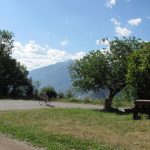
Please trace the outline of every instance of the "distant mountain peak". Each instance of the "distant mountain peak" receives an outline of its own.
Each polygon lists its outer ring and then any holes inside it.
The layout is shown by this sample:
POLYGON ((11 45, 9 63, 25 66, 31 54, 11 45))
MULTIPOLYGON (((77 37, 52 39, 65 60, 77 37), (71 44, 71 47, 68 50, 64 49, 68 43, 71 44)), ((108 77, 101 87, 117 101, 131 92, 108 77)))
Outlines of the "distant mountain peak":
POLYGON ((70 60, 67 60, 69 61, 61 62, 60 62, 46 66, 36 69, 33 70, 29 72, 29 77, 31 77, 33 81, 39 81, 40 83, 40 88, 50 85, 52 86, 58 91, 64 92, 68 90, 71 86, 71 79, 70 77, 68 68, 71 63, 74 61, 70 60))

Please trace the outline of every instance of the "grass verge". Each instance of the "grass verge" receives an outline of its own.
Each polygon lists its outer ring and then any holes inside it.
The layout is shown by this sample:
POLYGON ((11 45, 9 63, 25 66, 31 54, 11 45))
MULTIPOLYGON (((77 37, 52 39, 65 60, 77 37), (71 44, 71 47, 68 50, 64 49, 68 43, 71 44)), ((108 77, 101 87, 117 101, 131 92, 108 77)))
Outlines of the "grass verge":
POLYGON ((56 134, 50 134, 42 132, 38 130, 33 127, 18 126, 10 125, 2 123, 0 126, 0 131, 3 133, 8 134, 15 138, 31 143, 35 146, 41 147, 45 148, 49 150, 72 150, 70 149, 77 150, 83 150, 94 149, 101 150, 112 149, 111 147, 101 144, 102 145, 97 145, 97 144, 90 141, 85 140, 81 140, 74 138, 71 136, 62 135, 56 134))
POLYGON ((22 111, 0 112, 0 131, 1 133, 10 135, 11 137, 31 143, 34 146, 43 147, 49 150, 101 150, 113 150, 112 146, 102 143, 97 143, 94 141, 86 139, 74 137, 72 134, 64 134, 60 132, 56 132, 57 124, 55 127, 55 123, 56 124, 60 121, 60 125, 62 120, 61 118, 61 121, 56 120, 62 116, 63 119, 66 112, 68 110, 60 109, 55 109, 51 110, 46 109, 44 110, 38 110, 22 111))
MULTIPOLYGON (((95 100, 89 99, 84 99, 84 100, 73 98, 69 98, 71 99, 56 99, 53 101, 67 102, 76 103, 91 104, 95 105, 99 105, 103 106, 105 102, 105 100, 103 99, 93 99, 95 100)), ((134 101, 132 100, 128 100, 124 99, 114 98, 112 103, 113 107, 130 107, 134 106, 134 101)))
POLYGON ((149 120, 133 121, 132 119, 132 115, 118 115, 118 114, 102 112, 94 110, 70 109, 59 109, 54 108, 54 109, 29 110, 23 111, 12 111, 8 112, 6 111, 0 112, 0 132, 11 135, 17 139, 24 140, 31 143, 36 146, 41 147, 45 147, 50 150, 69 150, 73 149, 78 150, 94 150, 125 149, 132 150, 145 149, 149 149, 150 145, 150 124, 149 120))

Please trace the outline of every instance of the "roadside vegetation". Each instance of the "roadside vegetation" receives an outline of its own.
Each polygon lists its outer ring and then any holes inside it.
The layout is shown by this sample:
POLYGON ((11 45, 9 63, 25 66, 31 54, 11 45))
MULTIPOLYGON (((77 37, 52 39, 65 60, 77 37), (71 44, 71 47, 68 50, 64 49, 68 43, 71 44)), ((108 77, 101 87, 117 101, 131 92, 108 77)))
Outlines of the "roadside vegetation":
MULTIPOLYGON (((93 99, 95 100, 87 98, 81 100, 81 99, 74 98, 70 98, 70 99, 65 98, 63 99, 53 99, 53 101, 67 102, 72 103, 86 104, 90 104, 104 106, 105 101, 103 100, 105 99, 93 99)), ((134 102, 133 100, 129 100, 117 98, 116 97, 113 101, 112 106, 116 108, 121 107, 125 108, 128 107, 132 107, 134 106, 134 102)))
POLYGON ((132 119, 132 115, 124 115, 112 113, 91 110, 73 109, 58 109, 54 108, 52 109, 31 110, 25 111, 12 111, 8 112, 6 111, 0 112, 0 132, 4 133, 21 140, 24 140, 31 143, 35 146, 41 147, 45 147, 50 150, 69 150, 71 149, 86 150, 90 149, 95 150, 103 150, 116 149, 121 150, 126 149, 130 150, 145 149, 149 149, 150 145, 149 141, 150 137, 150 124, 149 120, 133 121, 132 119))
MULTIPOLYGON (((45 87, 38 91, 39 98, 42 93, 45 93, 49 99, 49 101, 55 101, 66 102, 73 103, 88 104, 99 105, 104 106, 105 104, 105 99, 103 98, 92 98, 89 96, 84 95, 82 98, 78 98, 78 96, 76 96, 74 89, 70 89, 64 93, 60 92, 56 92, 56 91, 53 87, 49 85, 48 87, 45 87)), ((134 98, 132 94, 132 90, 128 88, 129 89, 125 89, 120 92, 119 95, 115 96, 112 103, 112 106, 116 108, 121 107, 125 107, 123 108, 129 107, 133 107, 134 103, 134 98)))

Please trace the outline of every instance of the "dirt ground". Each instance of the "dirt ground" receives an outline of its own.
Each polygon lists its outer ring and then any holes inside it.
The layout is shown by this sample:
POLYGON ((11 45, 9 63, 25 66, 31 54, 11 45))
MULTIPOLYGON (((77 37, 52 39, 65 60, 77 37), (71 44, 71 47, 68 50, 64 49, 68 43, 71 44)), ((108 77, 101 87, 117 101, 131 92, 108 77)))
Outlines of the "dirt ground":
POLYGON ((5 136, 0 134, 0 150, 44 150, 42 149, 35 148, 28 144, 24 142, 18 141, 14 139, 9 138, 11 137, 7 137, 5 136))

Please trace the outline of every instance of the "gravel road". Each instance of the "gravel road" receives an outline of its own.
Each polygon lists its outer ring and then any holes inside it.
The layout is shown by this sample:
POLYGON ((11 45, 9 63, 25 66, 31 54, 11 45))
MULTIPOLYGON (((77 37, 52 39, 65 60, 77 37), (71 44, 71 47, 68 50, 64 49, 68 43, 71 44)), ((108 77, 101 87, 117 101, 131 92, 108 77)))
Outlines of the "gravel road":
MULTIPOLYGON (((40 106, 38 101, 26 100, 0 100, 0 111, 16 110, 33 109, 46 108, 50 108, 52 107, 42 105, 41 104, 40 106)), ((42 149, 35 148, 27 144, 28 143, 17 141, 19 140, 12 139, 1 134, 0 135, 0 150, 40 150, 42 149)), ((72 103, 56 102, 52 102, 51 105, 57 108, 74 108, 91 109, 101 109, 104 107, 95 105, 87 104, 80 104, 72 103)))
MULTIPOLYGON (((47 108, 50 107, 45 105, 40 105, 38 101, 26 100, 0 100, 0 111, 9 110, 16 110, 31 109, 47 108)), ((52 102, 51 105, 57 108, 75 108, 90 109, 100 109, 104 108, 102 106, 87 104, 79 104, 73 103, 57 102, 52 102)))

